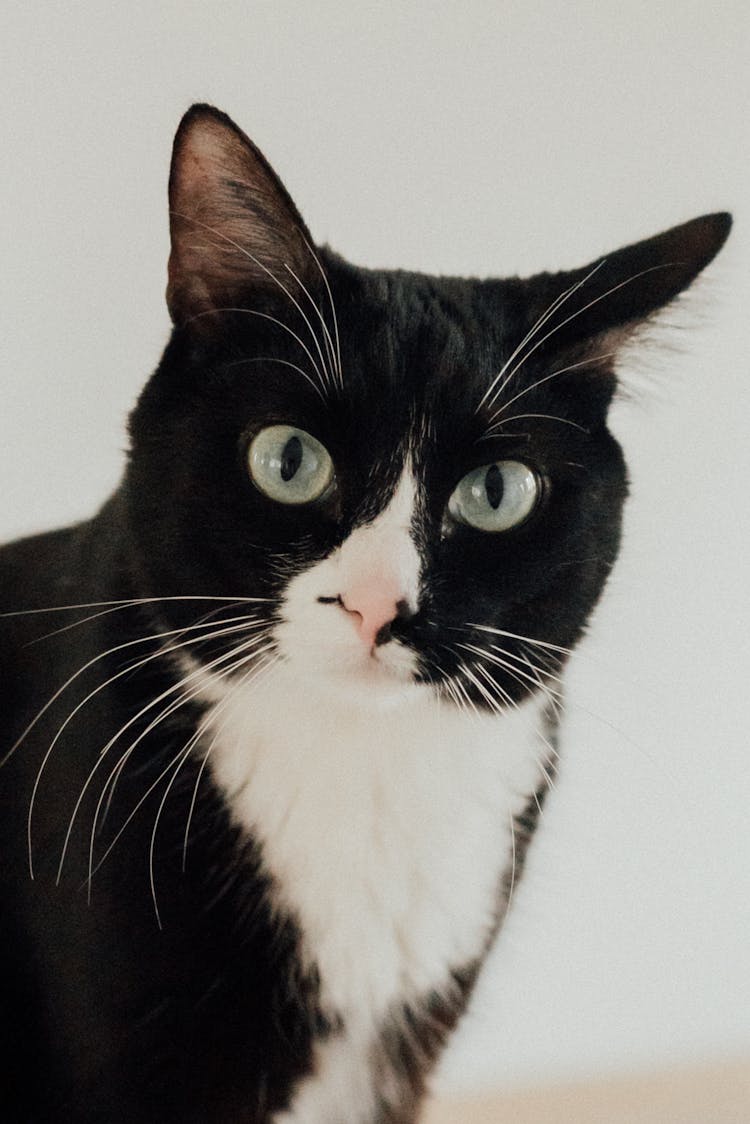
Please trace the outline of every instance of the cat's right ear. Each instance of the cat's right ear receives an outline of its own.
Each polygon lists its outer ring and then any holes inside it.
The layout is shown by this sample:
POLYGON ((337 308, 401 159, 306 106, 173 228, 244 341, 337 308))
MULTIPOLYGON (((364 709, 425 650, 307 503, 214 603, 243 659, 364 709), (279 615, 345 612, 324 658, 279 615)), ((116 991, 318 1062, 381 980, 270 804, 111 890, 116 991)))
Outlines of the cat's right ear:
POLYGON ((171 249, 166 302, 175 325, 197 322, 207 314, 237 307, 261 292, 296 285, 295 275, 301 282, 313 263, 311 238, 290 196, 262 154, 228 116, 208 105, 195 105, 184 115, 175 137, 169 183, 171 249))

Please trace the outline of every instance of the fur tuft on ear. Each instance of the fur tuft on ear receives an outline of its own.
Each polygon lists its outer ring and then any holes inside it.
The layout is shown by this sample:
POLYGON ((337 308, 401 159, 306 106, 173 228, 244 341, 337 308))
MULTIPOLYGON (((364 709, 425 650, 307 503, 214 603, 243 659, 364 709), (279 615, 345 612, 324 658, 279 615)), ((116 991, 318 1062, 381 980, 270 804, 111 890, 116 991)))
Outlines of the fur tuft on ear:
POLYGON ((204 313, 237 306, 251 292, 295 284, 293 274, 301 279, 313 262, 310 236, 290 196, 262 154, 228 116, 208 105, 196 104, 184 115, 175 137, 169 183, 171 248, 166 302, 173 320, 179 326, 204 313))

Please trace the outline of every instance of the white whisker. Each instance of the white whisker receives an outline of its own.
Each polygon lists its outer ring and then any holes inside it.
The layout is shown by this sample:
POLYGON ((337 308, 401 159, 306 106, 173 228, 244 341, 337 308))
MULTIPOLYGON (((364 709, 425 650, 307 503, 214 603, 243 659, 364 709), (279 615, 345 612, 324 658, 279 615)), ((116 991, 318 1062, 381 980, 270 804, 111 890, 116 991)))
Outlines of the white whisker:
POLYGON ((468 681, 473 684, 482 696, 493 713, 498 714, 502 712, 502 709, 497 698, 481 683, 474 673, 465 663, 460 663, 459 669, 468 681))
MULTIPOLYGON (((517 681, 523 685, 525 680, 536 687, 538 683, 532 676, 510 663, 508 659, 504 659, 499 655, 471 644, 457 643, 457 647, 478 655, 503 668, 517 681)), ((545 691, 549 698, 557 694, 552 687, 546 686, 545 691)), ((511 655, 503 650, 495 648, 495 652, 501 652, 507 657, 511 655)))
POLYGON ((480 410, 486 401, 491 401, 499 397, 517 369, 515 367, 505 379, 504 376, 513 362, 527 343, 529 343, 554 313, 605 264, 607 259, 603 259, 582 279, 557 296, 532 326, 505 362, 501 369, 480 400, 476 409, 476 413, 480 410))
POLYGON ((337 357, 334 351, 334 347, 328 326, 317 303, 307 288, 291 267, 285 262, 285 267, 308 299, 309 302, 319 319, 324 333, 324 340, 330 364, 331 371, 340 376, 340 373, 337 367, 337 357))
MULTIPOLYGON (((155 844, 159 822, 170 791, 181 769, 222 706, 231 696, 231 692, 218 705, 210 716, 204 719, 170 766, 175 768, 165 789, 155 816, 149 847, 149 881, 158 928, 162 928, 156 893, 154 863, 155 844)), ((250 676, 257 678, 262 669, 277 662, 280 657, 277 653, 259 669, 256 665, 257 652, 236 662, 229 670, 233 673, 246 663, 251 661, 251 669, 240 679, 240 685, 244 685, 250 676)), ((200 778, 216 739, 215 737, 203 759, 198 776, 200 778)), ((194 805, 197 788, 197 783, 191 803, 191 812, 194 805)), ((159 777, 152 788, 164 777, 166 770, 159 777)), ((183 849, 183 871, 185 868, 185 849, 183 849)), ((186 832, 184 848, 188 842, 186 832)), ((89 881, 89 893, 91 886, 91 875, 89 881)), ((141 805, 140 801, 135 810, 141 805)))
POLYGON ((302 375, 311 386, 324 403, 326 400, 326 395, 312 376, 302 368, 292 362, 279 358, 267 356, 253 357, 235 361, 227 365, 227 368, 239 366, 250 363, 261 362, 275 362, 293 369, 302 375))
MULTIPOLYGON (((625 286, 654 271, 667 268, 673 268, 675 263, 669 262, 659 264, 640 271, 615 285, 577 310, 567 317, 534 343, 532 347, 525 353, 508 374, 503 385, 507 384, 534 352, 566 325, 606 298, 625 286)), ((506 408, 512 401, 516 400, 523 395, 518 395, 505 404, 506 408)), ((502 386, 494 397, 498 397, 502 389, 502 386)))
MULTIPOLYGON (((495 681, 481 664, 475 662, 476 671, 482 674, 491 687, 501 695, 508 705, 516 710, 520 709, 519 705, 502 686, 495 681)), ((538 728, 534 732, 552 757, 559 757, 558 751, 554 747, 538 728)), ((537 757, 536 762, 549 788, 554 789, 554 783, 547 769, 546 764, 542 759, 537 757)))
MULTIPOLYGON (((331 385, 331 376, 328 368, 316 333, 308 317, 295 297, 274 272, 270 269, 248 249, 225 233, 204 223, 192 216, 171 212, 176 216, 199 227, 230 245, 260 268, 286 295, 298 311, 309 331, 319 356, 322 368, 322 372, 318 367, 309 350, 305 349, 322 382, 331 385)), ((217 309, 212 311, 231 311, 228 309, 217 309)), ((304 346, 298 336, 298 341, 304 346)))
POLYGON ((471 623, 465 628, 460 628, 461 631, 469 631, 476 630, 489 633, 511 639, 522 641, 533 646, 537 646, 566 655, 572 654, 572 649, 564 647, 530 637, 514 633, 487 625, 476 623, 471 623))
POLYGON ((568 425, 584 433, 590 432, 587 428, 569 419, 543 413, 526 413, 524 414, 517 414, 508 418, 501 416, 498 421, 491 425, 482 436, 479 440, 488 438, 494 435, 499 428, 515 421, 527 419, 540 419, 553 421, 568 425))
MULTIPOLYGON (((75 706, 58 729, 44 755, 35 779, 30 800, 27 827, 30 878, 34 878, 31 844, 31 828, 34 804, 43 773, 55 746, 66 728, 76 715, 90 700, 115 681, 154 660, 194 642, 196 638, 192 637, 184 643, 163 648, 127 665, 87 694, 85 698, 75 706)), ((0 763, 0 767, 6 763, 53 704, 73 682, 98 662, 120 651, 152 641, 158 641, 170 636, 179 636, 192 629, 189 627, 146 636, 118 645, 95 656, 75 672, 50 698, 27 726, 0 763)), ((247 618, 249 624, 233 626, 227 633, 241 630, 250 626, 253 618, 247 618)), ((200 636, 200 640, 211 639, 224 633, 217 633, 200 636)), ((207 626, 193 626, 196 630, 207 626)))
MULTIPOLYGON (((127 761, 142 740, 163 721, 200 694, 200 688, 184 693, 185 684, 197 677, 203 668, 198 668, 174 684, 142 708, 122 726, 101 750, 81 790, 70 818, 59 862, 57 880, 61 878, 65 857, 73 827, 86 792, 96 773, 112 748, 124 733, 151 709, 178 691, 183 691, 156 716, 129 746, 107 778, 98 799, 92 824, 90 844, 90 865, 93 857, 93 845, 102 805, 108 790, 107 808, 111 802, 118 779, 127 761)), ((215 668, 235 656, 237 651, 263 641, 264 637, 257 637, 231 652, 227 653, 206 665, 206 669, 215 668)))
MULTIPOLYGON (((548 683, 543 679, 541 670, 537 665, 530 660, 528 656, 524 653, 523 659, 525 663, 538 683, 540 689, 545 695, 555 717, 559 719, 563 713, 563 707, 564 697, 562 693, 551 690, 548 683)), ((562 681, 557 677, 552 675, 548 672, 544 670, 544 674, 560 682, 562 681)))
MULTIPOLYGON (((110 773, 102 789, 95 812, 90 839, 89 866, 89 894, 92 876, 101 866, 141 806, 172 765, 174 759, 152 784, 138 802, 116 834, 97 864, 93 868, 93 845, 102 803, 108 787, 117 780, 129 758, 146 736, 162 722, 186 704, 201 696, 202 690, 200 684, 190 691, 184 692, 157 715, 128 747, 110 773)), ((128 721, 115 735, 102 750, 84 785, 71 817, 60 861, 58 877, 61 873, 67 846, 72 828, 86 790, 99 766, 120 736, 150 709, 176 690, 182 690, 185 684, 205 670, 214 670, 222 662, 228 659, 236 661, 239 653, 254 644, 263 641, 264 637, 259 637, 191 673, 151 702, 128 721)), ((233 662, 230 667, 215 673, 222 677, 230 674, 243 663, 233 662)), ((254 658, 273 648, 272 643, 246 656, 245 660, 254 658)))
POLYGON ((329 378, 324 378, 311 352, 300 336, 281 320, 267 313, 254 309, 243 307, 227 306, 209 310, 197 314, 191 319, 196 319, 206 316, 222 313, 232 313, 255 316, 273 323, 280 327, 292 336, 306 354, 318 377, 324 398, 328 391, 329 385, 329 378))
MULTIPOLYGON (((250 684, 257 686, 258 680, 274 666, 284 658, 277 651, 259 667, 252 663, 249 670, 241 677, 237 684, 231 687, 229 692, 214 708, 211 715, 211 724, 215 723, 217 715, 232 699, 234 694, 241 688, 245 688, 250 684)), ((187 850, 189 835, 200 783, 211 754, 227 722, 220 722, 217 726, 216 732, 203 756, 197 775, 188 812, 183 840, 182 863, 182 870, 186 869, 187 850)))
POLYGON ((474 702, 459 678, 453 678, 450 682, 465 704, 463 708, 466 714, 478 719, 479 713, 474 702))
MULTIPOLYGON (((525 646, 521 643, 523 662, 532 669, 535 674, 541 674, 545 680, 551 680, 561 685, 564 685, 563 678, 550 669, 553 667, 559 670, 559 663, 548 652, 542 651, 528 651, 525 646), (536 664, 531 658, 532 654, 536 660, 544 661, 540 664, 536 664)), ((495 650, 495 645, 490 645, 491 649, 495 650)), ((516 659, 520 658, 513 656, 516 659)))
POLYGON ((615 356, 617 352, 613 351, 588 358, 553 371, 532 383, 509 399, 490 417, 488 425, 496 424, 498 419, 502 421, 504 417, 504 411, 538 387, 559 376, 582 367, 590 366, 615 356))
POLYGON ((474 661, 474 666, 478 674, 482 676, 488 684, 491 689, 498 694, 504 703, 515 709, 519 709, 519 705, 512 697, 507 689, 497 682, 480 661, 474 661))
POLYGON ((327 293, 330 305, 333 320, 337 359, 337 369, 341 388, 343 389, 343 373, 341 360, 340 341, 336 309, 327 275, 314 249, 306 238, 304 238, 305 243, 322 277, 327 293))
MULTIPOLYGON (((269 603, 270 598, 245 597, 235 598, 224 596, 186 595, 162 596, 68 604, 64 605, 6 612, 0 613, 0 619, 97 608, 106 608, 113 607, 111 611, 115 611, 147 604, 164 602, 207 601, 234 602, 238 604, 253 603, 269 603)), ((80 623, 84 623, 88 620, 104 614, 95 614, 90 618, 84 618, 80 623)))
MULTIPOLYGON (((143 658, 129 663, 86 695, 67 716, 56 732, 44 755, 36 776, 30 799, 27 821, 27 835, 30 877, 34 878, 31 841, 33 810, 41 779, 53 750, 67 727, 79 711, 95 696, 122 677, 171 652, 195 642, 195 636, 182 643, 162 647, 143 658)), ((99 661, 125 649, 151 641, 160 641, 166 637, 185 634, 191 628, 183 628, 139 638, 116 646, 92 658, 60 687, 37 714, 8 752, 2 763, 18 748, 47 710, 78 677, 99 661)), ((253 623, 252 618, 246 618, 247 624, 238 624, 200 636, 200 640, 211 639, 243 630, 253 623)), ((205 625, 197 625, 196 629, 204 629, 205 625)))

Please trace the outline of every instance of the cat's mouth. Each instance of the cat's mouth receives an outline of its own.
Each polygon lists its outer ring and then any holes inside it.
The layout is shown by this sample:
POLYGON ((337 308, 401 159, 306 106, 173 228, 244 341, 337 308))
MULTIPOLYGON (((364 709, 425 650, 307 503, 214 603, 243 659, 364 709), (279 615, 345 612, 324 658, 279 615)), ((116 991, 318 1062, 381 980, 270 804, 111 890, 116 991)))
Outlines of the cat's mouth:
POLYGON ((280 623, 275 630, 275 639, 281 652, 287 661, 294 664, 298 677, 314 682, 318 688, 330 687, 335 690, 362 691, 371 694, 386 694, 395 689, 402 693, 405 688, 421 683, 421 668, 417 652, 398 638, 382 638, 379 643, 364 644, 344 615, 334 619, 332 628, 310 628, 311 621, 302 622, 286 620, 280 623))
POLYGON ((418 683, 419 669, 416 654, 400 642, 392 641, 386 644, 369 648, 363 646, 335 645, 318 648, 316 655, 309 668, 316 679, 324 678, 332 684, 370 688, 402 686, 418 683))
POLYGON ((347 667, 358 673, 371 676, 385 674, 408 680, 413 678, 415 671, 415 654, 393 635, 393 627, 399 619, 413 615, 404 602, 395 605, 393 613, 384 612, 372 622, 365 620, 360 611, 350 609, 340 595, 336 597, 318 597, 318 604, 332 604, 342 611, 347 633, 347 642, 344 647, 347 667), (352 629, 356 638, 352 649, 352 629))
POLYGON ((369 651, 362 652, 358 661, 352 661, 351 669, 353 673, 371 680, 380 681, 391 681, 395 679, 401 682, 414 682, 417 672, 416 657, 414 652, 398 641, 390 641, 381 645, 371 647, 369 651))

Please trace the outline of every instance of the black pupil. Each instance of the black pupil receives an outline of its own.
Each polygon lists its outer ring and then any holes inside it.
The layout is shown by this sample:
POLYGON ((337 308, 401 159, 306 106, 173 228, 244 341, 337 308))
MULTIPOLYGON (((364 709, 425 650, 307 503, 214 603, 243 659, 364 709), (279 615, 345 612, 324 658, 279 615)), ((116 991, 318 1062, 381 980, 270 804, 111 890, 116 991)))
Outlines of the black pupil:
POLYGON ((298 470, 302 460, 303 451, 301 441, 297 436, 293 436, 287 442, 284 447, 281 457, 281 464, 280 471, 281 477, 284 482, 290 481, 294 476, 298 470))
POLYGON ((502 500, 504 491, 504 487, 502 473, 496 463, 488 468, 485 478, 485 488, 488 501, 493 510, 497 510, 502 500))

